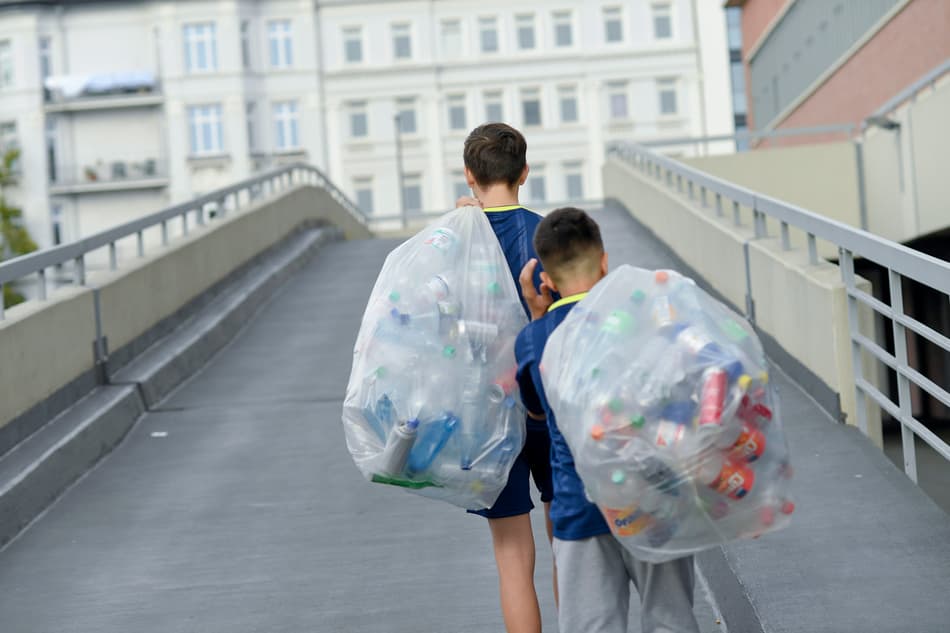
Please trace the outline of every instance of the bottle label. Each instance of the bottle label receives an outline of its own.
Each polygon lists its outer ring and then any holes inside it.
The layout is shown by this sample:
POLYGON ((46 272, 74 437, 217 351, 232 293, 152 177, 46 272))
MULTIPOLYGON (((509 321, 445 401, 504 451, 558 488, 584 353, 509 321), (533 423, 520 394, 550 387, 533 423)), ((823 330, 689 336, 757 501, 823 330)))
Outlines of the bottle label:
POLYGON ((618 537, 629 536, 633 536, 642 532, 653 523, 652 517, 635 505, 624 509, 602 508, 602 512, 612 532, 618 537))
POLYGON ((426 239, 424 243, 432 246, 439 250, 444 252, 448 250, 458 241, 454 231, 447 228, 439 228, 434 230, 432 234, 426 239))

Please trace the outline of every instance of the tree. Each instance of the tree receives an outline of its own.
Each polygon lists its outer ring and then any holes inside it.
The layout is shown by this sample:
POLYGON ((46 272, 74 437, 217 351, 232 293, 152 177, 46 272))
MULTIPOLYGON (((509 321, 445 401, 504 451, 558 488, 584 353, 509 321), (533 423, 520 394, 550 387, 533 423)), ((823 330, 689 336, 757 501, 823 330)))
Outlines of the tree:
MULTIPOLYGON (((0 262, 6 259, 29 253, 37 250, 37 245, 31 238, 25 227, 22 226, 22 210, 10 205, 7 201, 4 191, 6 187, 16 184, 17 178, 15 167, 20 154, 19 149, 11 149, 5 152, 0 163, 0 262)), ((8 285, 4 285, 2 299, 6 308, 23 302, 25 298, 8 285)))

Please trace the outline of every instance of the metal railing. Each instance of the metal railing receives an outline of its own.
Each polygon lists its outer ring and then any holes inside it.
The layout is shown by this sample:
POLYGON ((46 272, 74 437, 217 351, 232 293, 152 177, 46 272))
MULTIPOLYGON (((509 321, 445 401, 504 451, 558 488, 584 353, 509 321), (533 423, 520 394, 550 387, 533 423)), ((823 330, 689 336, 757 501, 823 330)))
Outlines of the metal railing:
MULTIPOLYGON (((74 284, 86 285, 86 256, 99 249, 108 248, 110 270, 116 270, 119 264, 117 242, 125 238, 136 237, 138 258, 144 257, 146 253, 144 231, 157 226, 161 228, 161 246, 167 246, 170 240, 169 231, 171 222, 180 222, 182 235, 188 235, 191 226, 189 218, 200 227, 217 218, 222 217, 266 196, 272 196, 300 185, 312 185, 323 189, 362 224, 367 225, 367 218, 357 206, 351 201, 317 168, 303 164, 292 164, 269 171, 224 188, 73 242, 35 252, 0 263, 0 297, 5 285, 20 281, 34 275, 38 276, 38 300, 47 300, 47 270, 68 265, 74 265, 74 284)), ((0 299, 0 320, 4 320, 4 305, 0 299)))
MULTIPOLYGON (((950 392, 909 365, 906 338, 908 330, 950 353, 950 338, 906 314, 903 308, 902 281, 905 277, 943 293, 945 301, 950 295, 950 263, 943 261, 867 232, 714 177, 639 145, 615 142, 608 147, 608 156, 613 156, 663 184, 674 194, 684 195, 704 209, 710 209, 721 218, 731 206, 733 224, 741 225, 740 207, 751 209, 755 239, 768 237, 766 219, 771 218, 779 224, 782 251, 791 250, 790 232, 793 228, 805 234, 810 264, 819 264, 817 238, 837 245, 841 275, 846 285, 858 427, 867 435, 868 429, 868 407, 875 403, 901 424, 904 471, 913 481, 917 481, 915 435, 950 462, 950 446, 913 416, 911 405, 911 383, 950 408, 950 392), (887 271, 891 302, 886 303, 857 288, 854 267, 855 255, 880 265, 887 271), (877 342, 862 334, 859 329, 858 310, 862 304, 892 322, 895 351, 893 355, 877 342), (865 378, 862 367, 862 358, 865 351, 898 375, 898 399, 896 403, 865 378)), ((748 246, 746 242, 746 311, 754 322, 749 273, 748 246)))
POLYGON ((913 83, 890 99, 873 113, 869 120, 888 115, 899 107, 905 102, 909 100, 913 100, 920 92, 927 88, 933 88, 938 80, 944 75, 950 72, 950 57, 929 71, 913 83))

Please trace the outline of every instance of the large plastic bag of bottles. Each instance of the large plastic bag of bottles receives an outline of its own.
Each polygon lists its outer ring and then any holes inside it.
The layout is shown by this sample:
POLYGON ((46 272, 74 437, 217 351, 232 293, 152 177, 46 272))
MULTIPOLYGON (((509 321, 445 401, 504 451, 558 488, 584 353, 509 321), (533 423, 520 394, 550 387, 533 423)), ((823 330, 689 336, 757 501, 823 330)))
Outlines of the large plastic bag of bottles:
POLYGON ((525 417, 515 379, 514 340, 527 321, 504 255, 484 213, 473 206, 450 212, 395 249, 385 261, 367 305, 355 347, 343 413, 347 445, 359 469, 370 481, 394 485, 468 509, 490 508, 507 482, 509 470, 524 445, 525 417))
POLYGON ((672 271, 650 271, 623 265, 600 282, 577 304, 548 340, 540 367, 544 387, 590 500, 597 504, 615 536, 639 559, 657 563, 743 537, 754 537, 786 525, 795 506, 788 496, 791 468, 774 386, 769 383, 767 361, 756 335, 746 321, 697 287, 693 281, 672 271))

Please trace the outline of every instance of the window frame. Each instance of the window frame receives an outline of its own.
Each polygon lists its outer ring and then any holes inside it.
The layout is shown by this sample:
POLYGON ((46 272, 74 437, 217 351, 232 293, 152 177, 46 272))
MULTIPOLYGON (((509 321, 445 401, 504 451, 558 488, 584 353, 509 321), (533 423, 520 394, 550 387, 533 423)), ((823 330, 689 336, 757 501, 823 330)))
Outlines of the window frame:
POLYGON ((220 103, 190 104, 187 111, 190 156, 195 157, 218 156, 225 153, 224 141, 223 109, 220 103), (211 143, 204 143, 210 138, 211 143), (206 131, 209 136, 205 137, 206 131))
POLYGON ((217 35, 216 23, 212 21, 184 23, 182 27, 184 50, 184 66, 185 74, 191 75, 213 73, 218 70, 217 35), (206 63, 199 67, 198 62, 201 57, 202 52, 206 63))
POLYGON ((289 18, 267 20, 268 46, 268 57, 271 69, 287 69, 294 67, 293 40, 293 23, 289 18))
POLYGON ((275 134, 273 146, 275 151, 295 151, 301 149, 300 134, 300 114, 297 100, 284 100, 272 102, 272 112, 275 134), (286 142, 279 142, 283 135, 286 142))

